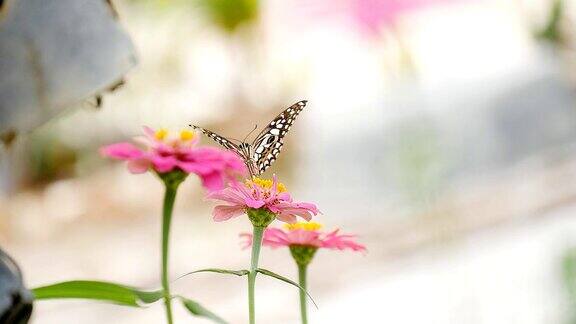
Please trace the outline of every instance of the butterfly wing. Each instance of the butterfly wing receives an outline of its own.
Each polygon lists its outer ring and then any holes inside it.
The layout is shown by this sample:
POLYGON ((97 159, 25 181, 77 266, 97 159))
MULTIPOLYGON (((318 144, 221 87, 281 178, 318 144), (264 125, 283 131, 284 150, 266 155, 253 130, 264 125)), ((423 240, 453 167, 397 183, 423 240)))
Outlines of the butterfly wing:
POLYGON ((230 140, 223 136, 217 134, 209 130, 194 125, 191 125, 194 129, 198 129, 207 136, 219 144, 227 149, 231 150, 243 157, 242 151, 241 150, 239 146, 231 142, 230 140))
POLYGON ((272 120, 260 133, 255 139, 252 144, 253 154, 253 159, 258 169, 258 174, 263 173, 277 158, 283 146, 283 139, 289 130, 298 114, 303 110, 306 105, 307 101, 303 100, 296 103, 286 109, 272 120))

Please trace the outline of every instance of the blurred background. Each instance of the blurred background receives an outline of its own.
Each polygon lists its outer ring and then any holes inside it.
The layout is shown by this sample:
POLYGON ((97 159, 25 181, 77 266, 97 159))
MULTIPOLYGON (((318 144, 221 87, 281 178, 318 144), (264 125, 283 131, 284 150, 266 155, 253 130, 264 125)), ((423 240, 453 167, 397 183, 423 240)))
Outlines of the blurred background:
MULTIPOLYGON (((125 86, 105 96, 100 110, 88 104, 20 138, 18 158, 0 158, 0 244, 20 262, 28 287, 77 278, 110 280, 145 288, 157 288, 160 268, 160 216, 162 185, 153 175, 130 175, 123 164, 104 160, 97 151, 100 146, 141 134, 142 125, 180 129, 192 122, 231 137, 242 138, 257 124, 264 125, 284 108, 303 98, 310 101, 288 135, 283 153, 268 174, 277 173, 298 200, 316 202, 324 214, 317 218, 327 230, 338 227, 357 235, 370 251, 366 254, 320 251, 309 270, 310 290, 320 308, 311 312, 311 323, 576 323, 576 2, 562 0, 114 0, 123 27, 133 39, 140 64, 127 75, 125 86)), ((248 219, 240 218, 224 223, 213 223, 198 180, 191 176, 179 193, 175 211, 171 265, 172 276, 207 267, 246 268, 250 252, 240 249, 239 233, 250 229, 248 219)), ((164 317, 161 303, 144 310, 80 301, 52 301, 35 304, 34 323, 160 323, 164 317)), ((173 291, 194 298, 233 323, 246 323, 246 282, 240 278, 201 274, 176 281, 173 291)), ((261 323, 299 323, 296 289, 262 277, 257 284, 258 317, 261 323)), ((287 250, 263 250, 262 267, 293 277, 297 272, 287 250)), ((204 323, 176 305, 178 323, 204 323)))

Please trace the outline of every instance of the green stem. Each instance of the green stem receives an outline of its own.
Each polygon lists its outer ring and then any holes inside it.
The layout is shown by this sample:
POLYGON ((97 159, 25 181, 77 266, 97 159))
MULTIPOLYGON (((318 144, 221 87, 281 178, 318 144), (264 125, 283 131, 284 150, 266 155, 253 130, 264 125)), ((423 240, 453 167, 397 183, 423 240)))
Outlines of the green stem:
POLYGON ((300 300, 301 322, 302 324, 306 324, 308 323, 307 316, 307 297, 305 292, 303 291, 307 290, 307 280, 306 276, 307 272, 307 265, 300 264, 298 265, 299 285, 304 289, 304 290, 301 289, 299 290, 300 300))
POLYGON ((174 203, 176 196, 178 185, 171 185, 167 183, 166 184, 163 208, 162 233, 162 279, 163 295, 166 312, 167 322, 170 324, 174 323, 173 322, 170 287, 169 288, 168 269, 169 239, 170 229, 173 210, 174 203))
POLYGON ((251 263, 250 272, 248 275, 248 283, 249 305, 249 324, 256 324, 255 317, 255 281, 257 272, 259 256, 262 242, 263 234, 265 227, 254 226, 253 231, 253 237, 251 259, 251 263))

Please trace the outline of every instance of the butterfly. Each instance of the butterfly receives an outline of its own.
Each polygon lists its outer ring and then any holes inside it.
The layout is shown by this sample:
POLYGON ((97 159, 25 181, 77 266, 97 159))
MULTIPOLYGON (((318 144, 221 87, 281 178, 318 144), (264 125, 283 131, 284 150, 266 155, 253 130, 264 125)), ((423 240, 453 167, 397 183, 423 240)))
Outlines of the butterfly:
POLYGON ((283 146, 283 139, 291 127, 297 117, 307 104, 307 100, 302 100, 287 108, 274 118, 256 137, 251 143, 245 143, 246 137, 243 141, 234 140, 217 134, 211 131, 194 125, 189 125, 195 129, 198 129, 207 136, 225 148, 234 152, 240 156, 244 161, 249 171, 251 176, 259 175, 266 171, 277 158, 283 146), (232 142, 237 141, 238 144, 232 142))

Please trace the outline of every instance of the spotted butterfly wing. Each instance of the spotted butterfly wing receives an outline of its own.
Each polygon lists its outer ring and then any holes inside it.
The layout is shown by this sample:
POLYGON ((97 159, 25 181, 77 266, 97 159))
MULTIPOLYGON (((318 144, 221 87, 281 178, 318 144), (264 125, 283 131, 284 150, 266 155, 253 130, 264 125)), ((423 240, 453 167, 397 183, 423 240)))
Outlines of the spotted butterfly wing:
POLYGON ((243 156, 242 152, 239 146, 231 142, 230 140, 211 131, 194 125, 190 125, 192 126, 196 129, 198 129, 207 136, 212 139, 219 144, 228 149, 233 151, 242 156, 243 156))
POLYGON ((219 144, 227 149, 232 151, 238 155, 242 158, 251 176, 259 174, 255 166, 251 157, 251 150, 250 145, 242 142, 238 145, 234 143, 229 139, 223 136, 217 134, 209 130, 193 125, 189 125, 197 129, 198 129, 207 136, 219 144))
POLYGON ((227 149, 232 151, 238 155, 242 158, 251 176, 259 174, 251 156, 251 150, 250 145, 242 142, 238 145, 234 143, 229 139, 223 136, 217 134, 211 131, 194 125, 189 125, 197 129, 213 140, 227 149))
POLYGON ((260 133, 255 139, 251 145, 253 152, 252 158, 259 174, 263 173, 277 158, 283 146, 283 139, 294 122, 295 119, 304 108, 307 102, 308 101, 304 100, 296 103, 286 109, 271 121, 260 133))
POLYGON ((242 157, 251 175, 258 175, 264 172, 277 158, 283 146, 283 139, 298 115, 306 105, 307 101, 303 100, 289 107, 277 116, 260 132, 251 145, 243 142, 239 145, 233 143, 230 139, 203 128, 193 125, 189 125, 199 130, 214 141, 242 157))

